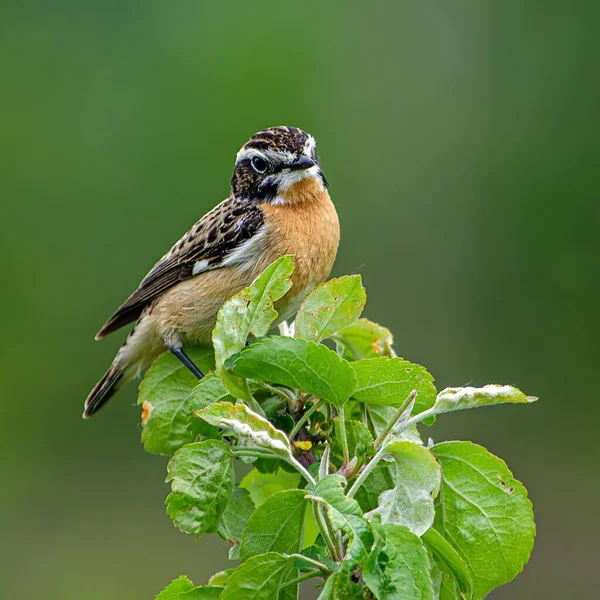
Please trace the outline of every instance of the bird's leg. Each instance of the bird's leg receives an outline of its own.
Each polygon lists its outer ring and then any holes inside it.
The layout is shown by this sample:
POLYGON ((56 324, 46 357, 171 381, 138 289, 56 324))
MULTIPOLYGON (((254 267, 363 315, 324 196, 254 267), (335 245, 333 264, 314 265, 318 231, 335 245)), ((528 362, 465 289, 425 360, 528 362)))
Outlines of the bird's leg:
POLYGON ((181 348, 170 348, 171 352, 185 365, 198 380, 200 380, 205 376, 198 368, 194 363, 186 354, 181 348))

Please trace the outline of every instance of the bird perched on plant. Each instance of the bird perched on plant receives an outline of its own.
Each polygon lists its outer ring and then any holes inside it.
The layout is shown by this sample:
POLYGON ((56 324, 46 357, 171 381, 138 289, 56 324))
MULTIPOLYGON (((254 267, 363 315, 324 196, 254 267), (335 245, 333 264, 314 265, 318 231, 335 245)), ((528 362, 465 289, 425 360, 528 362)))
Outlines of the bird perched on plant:
POLYGON ((209 343, 219 307, 230 297, 251 283, 271 262, 286 254, 294 254, 296 266, 292 276, 293 287, 277 306, 281 317, 291 316, 306 294, 329 275, 335 258, 339 241, 339 221, 328 192, 328 185, 317 160, 315 139, 304 131, 291 127, 273 127, 254 134, 237 154, 229 197, 200 219, 154 266, 133 293, 117 310, 96 335, 96 340, 136 320, 135 325, 107 372, 91 391, 85 403, 84 417, 90 417, 103 406, 123 383, 136 377, 162 352, 169 349, 200 379, 203 375, 183 350, 184 344, 209 343))

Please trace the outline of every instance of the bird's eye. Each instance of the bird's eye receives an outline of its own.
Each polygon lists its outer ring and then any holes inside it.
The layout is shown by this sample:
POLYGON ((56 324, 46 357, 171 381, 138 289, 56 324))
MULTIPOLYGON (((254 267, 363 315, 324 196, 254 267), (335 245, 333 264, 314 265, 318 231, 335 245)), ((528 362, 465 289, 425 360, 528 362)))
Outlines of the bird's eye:
POLYGON ((254 157, 251 161, 251 165, 256 172, 260 174, 264 174, 268 168, 268 163, 263 158, 259 157, 254 157))

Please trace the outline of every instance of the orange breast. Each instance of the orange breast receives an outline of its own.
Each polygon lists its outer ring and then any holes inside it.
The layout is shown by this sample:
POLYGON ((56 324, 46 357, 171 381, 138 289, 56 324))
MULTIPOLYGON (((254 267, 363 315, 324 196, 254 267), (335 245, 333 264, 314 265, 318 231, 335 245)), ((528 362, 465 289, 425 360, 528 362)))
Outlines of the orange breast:
POLYGON ((269 228, 270 252, 264 258, 260 271, 278 257, 287 254, 294 254, 296 266, 292 278, 293 287, 287 300, 299 300, 312 288, 326 279, 331 271, 334 263, 339 243, 340 231, 337 213, 326 189, 318 178, 308 178, 298 182, 285 192, 282 204, 265 204, 261 206, 269 228))

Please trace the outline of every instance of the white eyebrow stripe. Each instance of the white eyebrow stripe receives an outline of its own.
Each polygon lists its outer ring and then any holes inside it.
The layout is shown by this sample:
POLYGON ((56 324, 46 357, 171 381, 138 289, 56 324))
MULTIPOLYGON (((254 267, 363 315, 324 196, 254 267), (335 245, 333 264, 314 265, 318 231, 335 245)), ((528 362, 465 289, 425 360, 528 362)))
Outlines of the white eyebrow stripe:
POLYGON ((236 157, 236 164, 246 159, 250 159, 256 157, 260 157, 268 161, 277 163, 278 162, 290 162, 294 159, 294 155, 291 152, 287 151, 259 150, 254 148, 242 148, 238 153, 236 157))
POLYGON ((316 145, 316 141, 314 137, 312 135, 308 135, 308 138, 304 146, 304 154, 310 158, 314 158, 315 154, 316 145))

